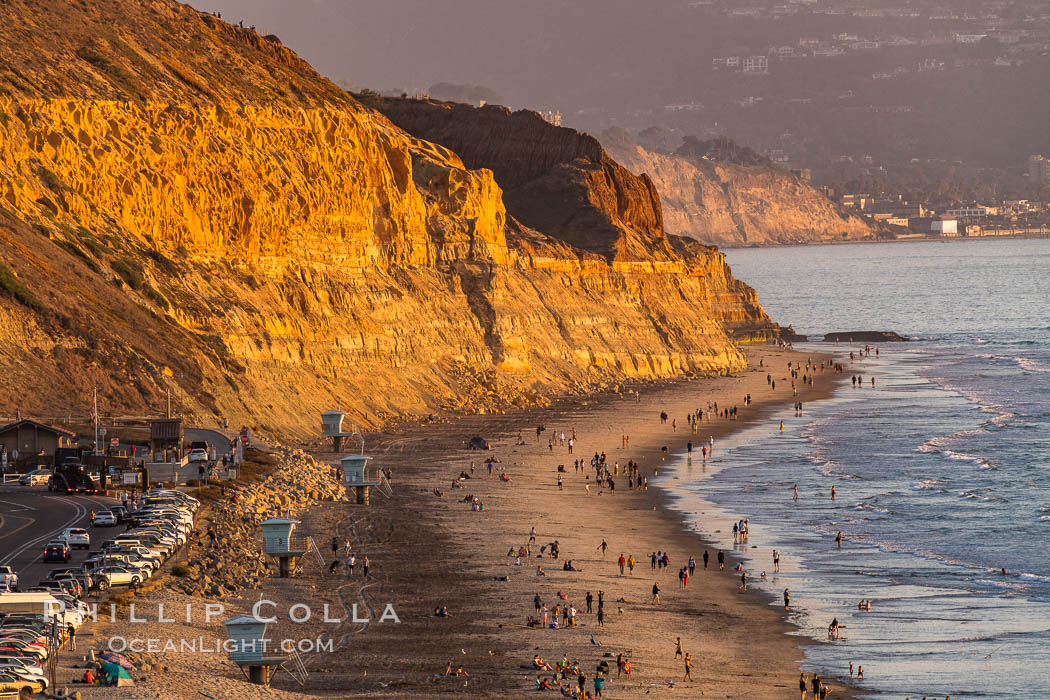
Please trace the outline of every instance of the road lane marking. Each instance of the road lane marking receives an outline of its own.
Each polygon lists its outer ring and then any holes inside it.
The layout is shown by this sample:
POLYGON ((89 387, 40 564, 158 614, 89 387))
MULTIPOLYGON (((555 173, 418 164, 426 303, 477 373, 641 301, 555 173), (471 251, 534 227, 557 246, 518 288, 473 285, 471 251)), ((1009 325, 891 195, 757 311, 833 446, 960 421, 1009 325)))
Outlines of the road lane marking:
POLYGON ((72 526, 83 517, 87 510, 86 508, 77 502, 70 499, 53 496, 46 496, 46 498, 73 505, 75 509, 75 514, 70 520, 56 529, 41 536, 28 541, 20 547, 12 552, 2 559, 0 559, 0 565, 4 565, 13 560, 30 547, 38 544, 42 541, 46 542, 65 529, 72 526))

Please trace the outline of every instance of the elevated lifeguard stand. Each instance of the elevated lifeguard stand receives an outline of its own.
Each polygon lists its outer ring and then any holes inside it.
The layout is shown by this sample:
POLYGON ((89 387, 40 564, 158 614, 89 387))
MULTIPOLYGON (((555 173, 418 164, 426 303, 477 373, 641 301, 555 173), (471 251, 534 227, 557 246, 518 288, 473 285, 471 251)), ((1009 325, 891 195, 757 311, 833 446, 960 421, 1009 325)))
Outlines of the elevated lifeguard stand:
POLYGON ((351 437, 354 433, 353 429, 348 432, 344 430, 343 423, 346 413, 334 409, 321 413, 323 429, 323 437, 332 437, 333 443, 333 452, 340 452, 343 437, 351 437))
POLYGON ((312 549, 312 540, 308 537, 294 535, 296 525, 300 524, 300 521, 283 518, 271 518, 260 523, 263 536, 264 550, 266 554, 279 559, 279 576, 286 579, 295 568, 295 560, 312 549))
POLYGON ((356 493, 356 503, 368 506, 370 498, 370 487, 379 486, 381 481, 368 479, 367 470, 367 463, 370 458, 363 455, 351 455, 341 458, 340 463, 344 473, 343 484, 347 489, 353 489, 356 493))
POLYGON ((276 656, 270 646, 275 641, 267 639, 266 632, 269 623, 254 617, 243 616, 224 621, 230 643, 230 658, 241 670, 251 683, 269 686, 273 671, 284 670, 302 686, 305 682, 308 673, 293 646, 289 656, 276 656))

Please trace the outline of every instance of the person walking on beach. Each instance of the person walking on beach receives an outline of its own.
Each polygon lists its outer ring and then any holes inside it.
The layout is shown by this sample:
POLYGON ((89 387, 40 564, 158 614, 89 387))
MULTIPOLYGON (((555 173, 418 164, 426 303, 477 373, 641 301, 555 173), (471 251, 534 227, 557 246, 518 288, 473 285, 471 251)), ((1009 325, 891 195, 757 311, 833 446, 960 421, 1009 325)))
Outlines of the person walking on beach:
POLYGON ((600 606, 597 613, 597 622, 598 626, 604 626, 604 611, 600 606))
POLYGON ((780 554, 778 550, 774 549, 773 552, 773 558, 774 572, 780 572, 780 554))
POLYGON ((836 490, 835 485, 831 487, 830 495, 832 500, 835 500, 836 496, 836 490))
POLYGON ((705 550, 703 554, 703 559, 704 569, 706 570, 708 567, 709 558, 709 554, 707 550, 705 550))
POLYGON ((694 575, 696 564, 694 557, 690 556, 688 560, 688 571, 689 575, 694 575))
POLYGON ((618 559, 618 564, 621 576, 623 576, 626 563, 626 559, 622 552, 618 559))
POLYGON ((683 681, 688 680, 692 680, 691 674, 692 662, 691 655, 688 653, 686 653, 684 659, 685 675, 684 673, 683 681))
POLYGON ((337 554, 339 547, 338 538, 335 536, 333 536, 331 542, 331 547, 333 556, 337 554))
POLYGON ((660 589, 658 584, 654 582, 652 589, 652 597, 651 604, 660 604, 660 596, 659 598, 660 589))
MULTIPOLYGON (((593 595, 589 590, 585 597, 586 606, 586 610, 587 614, 591 614, 592 612, 593 595)), ((538 602, 538 593, 536 599, 538 602)))
POLYGON ((607 541, 604 537, 600 544, 596 549, 601 550, 603 559, 605 558, 608 545, 607 541))
MULTIPOLYGON (((534 596, 534 606, 537 617, 540 615, 541 607, 541 600, 539 595, 537 591, 534 596)), ((591 596, 588 592, 588 598, 591 596)))
POLYGON ((724 570, 725 558, 724 551, 720 550, 718 553, 717 558, 720 572, 724 570))
POLYGON ((657 565, 657 555, 655 551, 651 554, 651 568, 655 570, 657 565))
POLYGON ((683 653, 682 644, 680 636, 676 637, 675 648, 675 658, 683 658, 683 653))
POLYGON ((628 557, 627 562, 629 574, 633 575, 633 569, 635 565, 635 560, 633 554, 628 557))
POLYGON ((790 602, 790 596, 789 589, 785 587, 783 595, 784 603, 785 610, 789 610, 790 602))
POLYGON ((800 674, 799 684, 801 695, 800 700, 805 700, 807 693, 807 678, 804 672, 800 674))

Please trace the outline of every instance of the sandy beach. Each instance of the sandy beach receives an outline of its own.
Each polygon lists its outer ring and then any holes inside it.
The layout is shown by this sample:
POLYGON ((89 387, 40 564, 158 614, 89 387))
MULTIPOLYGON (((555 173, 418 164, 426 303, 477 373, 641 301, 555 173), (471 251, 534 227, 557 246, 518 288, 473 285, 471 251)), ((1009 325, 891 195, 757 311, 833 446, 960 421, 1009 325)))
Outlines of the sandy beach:
MULTIPOLYGON (((371 466, 393 470, 393 496, 373 492, 371 507, 327 502, 297 516, 320 543, 349 538, 356 556, 370 559, 367 579, 359 567, 353 578, 316 567, 297 579, 265 579, 260 591, 249 591, 227 608, 246 611, 261 594, 283 606, 305 601, 315 608, 326 602, 336 611, 355 604, 370 623, 282 625, 290 636, 332 638, 335 651, 306 657, 311 679, 301 689, 286 676, 276 676, 273 697, 329 696, 418 697, 449 693, 482 696, 516 695, 534 688, 538 672, 531 664, 536 654, 553 667, 559 660, 578 661, 592 693, 595 668, 603 659, 610 667, 603 693, 604 697, 705 696, 760 699, 797 697, 801 651, 781 608, 759 589, 742 591, 732 552, 727 551, 725 572, 718 571, 715 548, 688 530, 666 503, 658 471, 694 442, 693 458, 700 461, 700 441, 714 437, 715 447, 730 432, 793 415, 792 402, 825 398, 844 376, 827 370, 793 396, 788 363, 830 358, 764 347, 747 348, 750 369, 735 376, 689 379, 575 399, 509 415, 481 415, 397 429, 365 438, 371 466), (576 606, 575 627, 552 629, 526 627, 537 594, 548 610, 568 604, 576 606), (685 417, 709 401, 739 409, 737 420, 705 418, 694 436, 685 417), (597 487, 589 459, 602 451, 617 475, 615 492, 597 487), (629 489, 623 466, 636 460, 649 489, 629 489), (531 527, 537 532, 530 557, 517 564, 508 551, 528 544, 531 527), (677 637, 693 661, 692 678, 684 681, 684 663, 675 653, 677 637), (677 573, 693 556, 697 570, 682 589, 677 573), (669 567, 653 570, 649 555, 657 550, 669 553, 669 567), (621 553, 636 558, 634 572, 621 575, 616 562, 621 553), (489 452, 465 449, 474 435, 491 441, 489 452), (617 655, 631 660, 631 677, 617 677, 617 655), (576 430, 575 448, 548 442, 562 432, 569 438, 576 430), (388 603, 401 622, 377 622, 388 603), (560 547, 558 560, 539 550, 556 540, 560 547), (604 626, 596 621, 599 590, 604 596, 604 626), (449 662, 470 676, 443 676, 449 662), (491 478, 484 462, 490 455, 497 460, 491 478), (660 587, 660 604, 651 602, 654 582, 660 587), (710 568, 703 570, 703 550, 710 551, 710 568), (586 613, 586 593, 594 595, 591 614, 586 613), (483 511, 472 508, 471 495, 485 505, 483 511), (452 485, 462 471, 473 477, 452 485), (767 384, 767 371, 776 381, 775 391, 767 384), (433 615, 445 606, 450 617, 433 615), (567 559, 577 571, 562 570, 567 559)), ((239 697, 254 691, 222 656, 210 655, 204 667, 185 654, 156 654, 147 686, 120 690, 120 697, 190 697, 203 686, 215 697, 239 697), (197 672, 206 667, 212 680, 202 686, 197 672)), ((166 627, 163 633, 223 636, 220 624, 166 627)), ((840 680, 828 679, 835 698, 853 696, 840 680)), ((318 459, 334 460, 336 455, 317 452, 318 459)))
MULTIPOLYGON (((805 362, 807 355, 765 347, 748 348, 750 369, 736 376, 682 380, 672 384, 566 402, 516 415, 469 417, 438 425, 383 434, 366 446, 376 465, 394 470, 394 499, 376 498, 368 517, 386 535, 372 544, 362 541, 357 550, 368 553, 379 587, 368 594, 375 601, 389 600, 409 613, 401 626, 375 625, 353 642, 355 667, 368 667, 367 679, 353 685, 360 692, 390 693, 392 683, 409 695, 423 690, 487 694, 532 689, 537 673, 529 667, 535 654, 554 666, 559 659, 578 660, 589 680, 603 657, 612 669, 603 694, 619 698, 673 690, 679 694, 753 698, 797 697, 800 653, 780 610, 762 592, 741 592, 731 551, 724 572, 717 572, 716 550, 688 530, 666 506, 657 471, 692 440, 696 459, 701 438, 718 441, 732 431, 793 415, 791 402, 820 400, 845 376, 826 371, 793 397, 787 362, 805 362), (523 628, 537 594, 549 609, 568 603, 585 612, 587 591, 596 596, 604 590, 605 626, 598 626, 595 614, 577 613, 575 628, 539 629, 523 628), (591 467, 575 472, 574 459, 589 461, 596 451, 621 467, 615 493, 595 487, 591 467), (691 433, 685 416, 708 401, 739 408, 738 420, 703 421, 698 436, 691 433), (488 475, 485 453, 465 450, 466 441, 477 434, 491 440, 496 473, 506 473, 509 483, 488 475), (631 459, 638 462, 650 488, 629 490, 621 468, 631 459), (537 532, 531 558, 517 566, 507 551, 527 544, 532 527, 537 532), (675 655, 676 636, 693 658, 693 680, 683 682, 684 664, 675 655), (576 430, 577 440, 571 456, 566 445, 549 446, 552 434, 576 430), (699 567, 685 589, 680 588, 677 573, 692 555, 699 567), (469 678, 437 678, 450 659, 471 674, 469 678), (632 661, 631 679, 616 678, 616 657, 623 652, 632 661), (617 562, 620 552, 637 559, 633 575, 620 576, 617 562), (670 565, 661 571, 650 569, 651 552, 669 551, 670 565), (558 540, 560 559, 536 558, 540 546, 558 540), (463 498, 474 495, 486 506, 478 513, 463 498), (472 473, 474 477, 451 489, 453 479, 463 472, 472 473), (661 604, 650 604, 653 582, 659 584, 661 604), (453 617, 437 618, 432 612, 445 605, 453 617), (710 550, 711 568, 702 570, 703 549, 710 550), (766 383, 769 370, 778 384, 774 392, 766 383), (567 558, 581 571, 561 570, 567 558), (598 546, 604 538, 609 545, 604 559, 598 546), (742 398, 750 392, 754 403, 745 408, 742 398), (560 489, 558 464, 566 465, 560 489), (623 447, 623 435, 630 435, 630 448, 623 447), (526 445, 515 445, 520 430, 526 445), (547 428, 537 439, 536 425, 547 428)), ((339 528, 339 517, 316 520, 315 527, 339 528)), ((851 697, 836 680, 834 697, 851 697)), ((333 659, 333 674, 346 665, 333 659)))

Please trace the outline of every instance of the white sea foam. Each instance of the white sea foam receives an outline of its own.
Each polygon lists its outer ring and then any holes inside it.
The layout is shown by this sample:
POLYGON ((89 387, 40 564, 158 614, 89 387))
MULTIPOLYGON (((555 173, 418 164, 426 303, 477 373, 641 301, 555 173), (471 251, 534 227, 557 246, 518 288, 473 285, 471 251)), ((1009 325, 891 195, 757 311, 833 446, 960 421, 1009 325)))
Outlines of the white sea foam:
POLYGON ((943 490, 942 488, 944 484, 940 481, 935 479, 927 479, 918 482, 912 486, 916 489, 930 489, 943 490))

